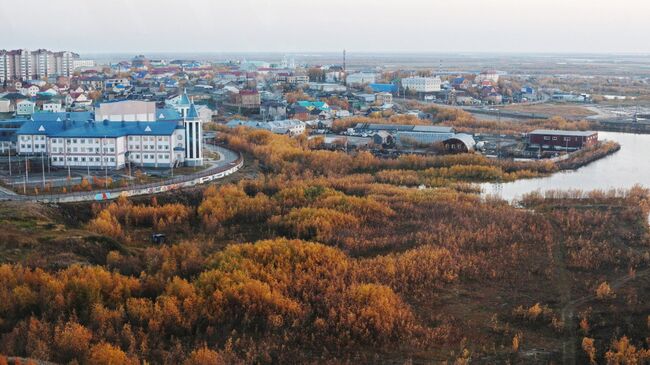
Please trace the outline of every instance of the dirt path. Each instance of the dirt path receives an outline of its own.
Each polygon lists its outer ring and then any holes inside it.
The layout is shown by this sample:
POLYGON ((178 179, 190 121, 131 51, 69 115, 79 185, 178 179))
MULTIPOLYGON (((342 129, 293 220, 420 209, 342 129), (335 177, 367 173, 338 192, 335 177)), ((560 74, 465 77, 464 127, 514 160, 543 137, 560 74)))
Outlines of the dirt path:
MULTIPOLYGON (((571 300, 571 294, 570 285, 566 279, 558 283, 561 291, 561 301, 564 303, 560 313, 566 329, 563 336, 562 354, 563 364, 576 364, 576 349, 580 339, 578 335, 575 314, 578 307, 590 301, 598 299, 595 293, 577 298, 571 300)), ((609 283, 612 290, 616 291, 632 280, 650 275, 650 268, 647 268, 633 275, 628 274, 620 277, 609 283)), ((556 244, 556 246, 562 246, 558 249, 554 249, 554 258, 559 259, 556 272, 559 280, 568 278, 569 273, 565 265, 564 256, 566 249, 563 244, 556 244), (557 256, 555 251, 558 251, 557 256)))
POLYGON ((576 306, 572 306, 570 273, 567 268, 566 261, 566 246, 558 238, 553 247, 552 253, 555 264, 555 278, 560 297, 561 304, 563 303, 561 313, 561 320, 568 331, 563 331, 562 348, 562 364, 576 364, 576 333, 573 321, 576 306))

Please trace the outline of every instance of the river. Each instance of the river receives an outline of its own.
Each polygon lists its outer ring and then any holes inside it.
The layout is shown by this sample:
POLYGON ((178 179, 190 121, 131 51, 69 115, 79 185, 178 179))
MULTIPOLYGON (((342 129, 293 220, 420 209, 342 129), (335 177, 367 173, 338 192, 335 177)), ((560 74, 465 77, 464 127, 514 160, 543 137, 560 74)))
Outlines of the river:
POLYGON ((550 176, 532 179, 526 179, 505 183, 488 183, 480 184, 483 194, 497 196, 509 201, 520 198, 524 194, 535 191, 543 192, 549 190, 572 190, 577 189, 587 191, 594 190, 627 189, 637 184, 650 188, 650 167, 648 163, 650 156, 650 135, 607 132, 599 132, 599 139, 616 141, 621 145, 621 149, 613 154, 575 170, 559 172, 550 176))

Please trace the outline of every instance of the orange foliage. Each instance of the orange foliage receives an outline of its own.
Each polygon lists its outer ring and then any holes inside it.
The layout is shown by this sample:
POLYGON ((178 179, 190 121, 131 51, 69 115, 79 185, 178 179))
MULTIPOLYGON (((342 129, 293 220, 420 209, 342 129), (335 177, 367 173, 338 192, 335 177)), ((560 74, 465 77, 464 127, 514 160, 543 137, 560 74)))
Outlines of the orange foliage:
POLYGON ((122 350, 108 343, 100 343, 92 347, 88 360, 90 363, 100 365, 128 365, 132 364, 136 365, 139 363, 137 360, 129 358, 122 350))
POLYGON ((187 360, 182 364, 187 365, 225 365, 226 361, 222 357, 217 351, 213 351, 206 347, 202 347, 197 349, 192 352, 187 360))

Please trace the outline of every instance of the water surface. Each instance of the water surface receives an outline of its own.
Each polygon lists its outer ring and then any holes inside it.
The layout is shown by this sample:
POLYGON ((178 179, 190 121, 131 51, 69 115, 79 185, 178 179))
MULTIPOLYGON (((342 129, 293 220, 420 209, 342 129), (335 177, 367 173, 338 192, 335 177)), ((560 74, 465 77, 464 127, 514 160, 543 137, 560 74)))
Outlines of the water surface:
POLYGON ((650 188, 650 135, 644 135, 609 132, 599 132, 599 140, 612 140, 617 142, 622 146, 618 152, 573 171, 560 172, 547 177, 520 180, 506 183, 485 183, 480 185, 484 194, 495 195, 509 201, 520 198, 524 194, 534 191, 561 190, 581 189, 586 191, 593 190, 627 189, 637 184, 650 188))

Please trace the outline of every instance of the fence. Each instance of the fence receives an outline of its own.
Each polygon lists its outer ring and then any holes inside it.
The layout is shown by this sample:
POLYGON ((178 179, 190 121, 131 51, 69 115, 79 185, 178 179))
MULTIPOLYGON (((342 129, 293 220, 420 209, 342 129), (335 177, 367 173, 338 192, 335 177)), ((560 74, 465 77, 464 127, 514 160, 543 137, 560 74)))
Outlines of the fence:
POLYGON ((236 172, 243 166, 244 162, 243 156, 240 153, 237 159, 226 166, 205 170, 195 174, 182 176, 159 182, 146 184, 128 188, 121 188, 109 189, 104 191, 80 192, 64 194, 28 196, 20 195, 8 195, 2 198, 6 200, 25 201, 36 201, 46 203, 61 203, 91 201, 99 201, 115 199, 121 196, 133 196, 155 194, 193 186, 205 183, 223 178, 236 172))

